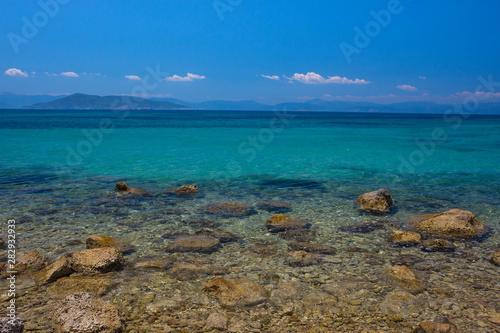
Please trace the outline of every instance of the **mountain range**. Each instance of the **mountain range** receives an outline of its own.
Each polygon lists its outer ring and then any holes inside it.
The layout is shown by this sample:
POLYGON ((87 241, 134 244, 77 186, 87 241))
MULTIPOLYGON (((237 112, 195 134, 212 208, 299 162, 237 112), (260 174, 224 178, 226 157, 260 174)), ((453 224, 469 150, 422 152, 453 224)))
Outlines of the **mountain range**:
MULTIPOLYGON (((3 92, 0 96, 0 109, 97 109, 149 109, 158 110, 181 109, 250 111, 271 111, 276 110, 299 111, 328 111, 353 112, 400 113, 421 113, 442 114, 453 105, 439 104, 427 101, 419 102, 409 102, 386 104, 379 104, 367 102, 335 101, 328 101, 320 99, 314 99, 300 103, 293 102, 268 105, 251 100, 243 101, 233 101, 219 100, 200 102, 190 102, 172 98, 142 98, 126 96, 106 96, 88 95, 79 93, 67 96, 63 95, 58 96, 44 95, 17 95, 3 92)), ((500 103, 496 102, 481 103, 475 114, 500 114, 500 103)))

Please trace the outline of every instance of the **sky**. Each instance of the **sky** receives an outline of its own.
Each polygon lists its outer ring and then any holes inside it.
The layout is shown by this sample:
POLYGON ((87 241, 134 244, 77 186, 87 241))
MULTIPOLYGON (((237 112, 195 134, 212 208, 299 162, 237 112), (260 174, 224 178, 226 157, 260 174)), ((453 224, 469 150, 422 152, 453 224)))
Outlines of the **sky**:
POLYGON ((500 20, 500 2, 495 0, 470 1, 460 0, 429 1, 425 0, 344 1, 338 0, 301 1, 297 0, 85 0, 1 0, 0 5, 0 91, 18 94, 64 94, 81 93, 101 95, 130 94, 146 97, 170 97, 193 102, 209 100, 253 100, 263 103, 298 102, 316 98, 331 100, 350 100, 386 103, 410 101, 458 102, 478 90, 492 101, 500 101, 500 77, 500 20))

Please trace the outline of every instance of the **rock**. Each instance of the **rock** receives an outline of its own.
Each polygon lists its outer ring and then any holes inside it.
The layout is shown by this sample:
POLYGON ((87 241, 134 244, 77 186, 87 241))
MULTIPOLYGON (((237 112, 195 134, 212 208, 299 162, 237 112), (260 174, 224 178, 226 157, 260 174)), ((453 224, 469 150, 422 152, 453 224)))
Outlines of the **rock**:
POLYGON ((316 234, 314 230, 310 229, 290 229, 279 233, 280 238, 282 238, 288 240, 294 240, 300 242, 312 242, 316 234))
POLYGON ((392 198, 388 189, 381 189, 371 192, 365 193, 359 196, 356 201, 360 210, 365 211, 370 213, 381 214, 390 213, 392 207, 394 203, 392 198))
POLYGON ((412 246, 421 243, 421 236, 419 233, 408 231, 393 230, 389 233, 388 237, 389 241, 399 246, 412 246))
POLYGON ((208 236, 216 238, 222 243, 232 242, 236 242, 241 241, 239 237, 231 233, 226 231, 209 228, 201 228, 203 229, 196 230, 195 234, 208 236))
POLYGON ((410 316, 411 313, 417 313, 420 311, 425 309, 426 305, 425 298, 421 297, 417 297, 403 290, 398 289, 394 291, 389 293, 388 293, 383 302, 379 306, 381 311, 386 314, 398 315, 404 317, 404 318, 410 316))
POLYGON ((424 262, 425 260, 417 256, 412 255, 408 254, 404 254, 392 259, 390 261, 392 265, 397 265, 412 266, 417 263, 424 262))
POLYGON ((115 190, 118 194, 123 195, 131 194, 134 195, 147 195, 150 193, 144 189, 137 187, 132 187, 128 185, 124 182, 117 182, 115 186, 115 190))
POLYGON ((495 252, 490 258, 490 262, 497 266, 500 266, 500 252, 495 252))
POLYGON ((24 325, 22 321, 18 318, 12 319, 9 317, 4 317, 0 318, 0 333, 22 333, 24 329, 24 325))
POLYGON ((119 315, 117 307, 106 302, 88 293, 76 293, 65 298, 58 306, 55 311, 53 321, 53 325, 57 333, 119 333, 123 331, 123 325, 119 315))
POLYGON ((315 265, 319 263, 320 259, 317 255, 309 253, 305 251, 295 251, 288 253, 286 260, 287 264, 293 267, 301 267, 315 265))
POLYGON ((239 202, 225 201, 226 202, 221 202, 209 204, 201 207, 201 211, 205 213, 217 215, 224 217, 238 217, 250 215, 253 211, 253 207, 247 204, 239 202))
POLYGON ((230 280, 218 277, 209 282, 203 284, 202 291, 210 293, 217 296, 222 306, 227 307, 235 307, 256 305, 265 301, 267 297, 266 291, 260 286, 245 278, 242 279, 230 280))
POLYGON ((67 256, 63 254, 57 261, 43 269, 33 274, 33 277, 42 285, 50 283, 55 281, 60 278, 70 274, 73 272, 69 261, 67 256))
POLYGON ((424 241, 420 247, 421 250, 427 252, 451 252, 455 251, 456 247, 455 244, 450 241, 443 239, 429 239, 431 240, 424 241))
POLYGON ((199 276, 214 275, 222 275, 227 273, 226 269, 215 265, 209 262, 197 261, 193 261, 191 262, 180 262, 175 264, 170 268, 169 273, 174 276, 179 280, 191 280, 201 277, 199 276))
POLYGON ((135 250, 134 246, 130 244, 114 238, 112 237, 100 235, 90 235, 86 240, 86 245, 87 249, 101 248, 106 247, 113 247, 118 249, 122 253, 129 253, 135 250))
POLYGON ((78 292, 90 293, 98 296, 102 296, 111 290, 111 289, 118 284, 108 276, 104 275, 97 276, 70 276, 59 279, 53 283, 48 288, 48 293, 51 298, 61 299, 78 292))
POLYGON ((214 329, 224 331, 227 329, 228 321, 227 316, 226 318, 223 314, 217 313, 211 313, 207 319, 205 324, 205 328, 206 330, 210 330, 214 329))
POLYGON ((395 265, 383 273, 393 284, 394 284, 415 294, 422 292, 426 287, 424 282, 422 278, 416 273, 410 269, 406 266, 402 265, 395 265))
POLYGON ((32 250, 27 252, 20 258, 19 262, 15 265, 15 270, 19 272, 35 272, 40 270, 46 267, 49 263, 49 259, 41 254, 36 250, 32 250))
POLYGON ((410 226, 414 229, 427 235, 437 237, 452 239, 464 239, 482 237, 487 233, 487 228, 481 221, 477 220, 475 216, 471 212, 458 209, 452 209, 442 213, 434 214, 414 215, 409 217, 408 221, 410 226))
POLYGON ((218 239, 213 237, 207 236, 190 236, 186 237, 182 237, 177 239, 172 243, 167 246, 164 250, 166 252, 193 252, 210 253, 218 250, 220 243, 218 239))
POLYGON ((190 196, 195 195, 199 192, 199 188, 198 186, 193 184, 194 185, 183 185, 176 189, 171 190, 167 190, 166 193, 175 194, 181 196, 190 196))
POLYGON ((278 284, 276 289, 272 290, 271 294, 269 299, 271 303, 278 306, 282 306, 284 304, 288 301, 294 302, 298 299, 302 299, 305 294, 310 293, 310 288, 305 284, 301 283, 297 281, 283 281, 278 284))
POLYGON ((343 226, 339 227, 339 230, 344 232, 361 233, 367 233, 384 228, 384 225, 381 223, 376 223, 378 222, 374 223, 359 223, 346 226, 343 226))
POLYGON ((452 323, 445 317, 436 317, 433 322, 423 322, 418 325, 413 331, 413 333, 457 333, 458 331, 456 325, 452 323))
POLYGON ((124 263, 124 258, 117 248, 111 247, 107 247, 103 248, 98 248, 79 251, 72 254, 71 265, 76 272, 87 274, 91 274, 104 273, 121 269, 124 263))
POLYGON ((266 202, 261 202, 257 204, 257 208, 270 212, 277 212, 281 213, 291 211, 292 209, 291 205, 287 203, 275 201, 264 201, 266 202))
POLYGON ((336 253, 336 249, 328 246, 316 244, 308 242, 292 242, 287 245, 293 250, 296 251, 303 251, 315 253, 326 254, 332 255, 336 253))
POLYGON ((183 237, 188 237, 192 236, 192 234, 186 231, 173 231, 175 232, 168 233, 161 236, 164 239, 175 239, 183 237))
POLYGON ((297 219, 293 219, 283 214, 276 214, 269 218, 266 222, 266 229, 270 232, 280 232, 288 230, 295 229, 307 228, 310 224, 305 220, 297 219))

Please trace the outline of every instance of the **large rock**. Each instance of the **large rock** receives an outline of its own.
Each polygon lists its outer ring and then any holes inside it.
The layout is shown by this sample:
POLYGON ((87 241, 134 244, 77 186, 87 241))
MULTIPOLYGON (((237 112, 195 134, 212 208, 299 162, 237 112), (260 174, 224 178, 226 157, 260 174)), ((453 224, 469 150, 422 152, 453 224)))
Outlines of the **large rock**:
POLYGON ((199 188, 198 186, 193 184, 194 185, 183 185, 176 189, 171 190, 167 190, 166 193, 171 194, 175 194, 181 196, 191 196, 195 195, 199 192, 199 188))
POLYGON ((422 278, 415 272, 410 269, 404 265, 395 265, 383 273, 391 282, 397 286, 407 290, 415 294, 422 292, 426 287, 424 282, 422 278))
POLYGON ((12 319, 9 317, 4 317, 0 318, 0 333, 22 333, 24 329, 24 325, 22 321, 18 318, 12 319))
POLYGON ((264 201, 266 202, 261 202, 257 204, 257 208, 270 212, 277 212, 281 213, 291 211, 292 209, 291 205, 287 203, 275 201, 264 201))
POLYGON ((389 241, 399 246, 412 246, 421 243, 421 236, 419 233, 408 231, 394 230, 390 232, 389 231, 388 239, 389 237, 389 241))
POLYGON ((193 252, 210 253, 218 250, 220 243, 218 239, 214 237, 206 236, 200 235, 202 236, 194 236, 182 237, 177 239, 172 243, 167 246, 164 250, 166 252, 193 252))
POLYGON ((365 193, 359 196, 356 201, 360 210, 365 211, 370 213, 381 214, 390 213, 392 207, 394 203, 389 191, 389 190, 384 188, 371 192, 365 193))
POLYGON ((264 302, 267 298, 267 294, 264 288, 245 278, 244 279, 228 280, 218 277, 209 282, 203 284, 202 291, 203 291, 213 294, 218 298, 221 305, 225 307, 248 306, 255 305, 264 302))
POLYGON ((145 195, 149 194, 149 192, 142 188, 138 187, 132 187, 127 184, 124 182, 117 182, 115 186, 115 190, 118 194, 123 195, 131 194, 134 195, 145 195))
POLYGON ((72 273, 74 271, 71 267, 70 262, 67 256, 63 254, 57 261, 43 269, 33 274, 33 277, 42 285, 56 281, 56 280, 72 273))
POLYGON ((500 252, 495 252, 490 258, 490 262, 497 266, 500 266, 500 252))
POLYGON ((420 247, 421 250, 427 252, 452 252, 455 250, 456 246, 450 241, 443 239, 431 239, 424 241, 420 247))
POLYGON ((31 250, 22 255, 19 261, 15 266, 15 270, 19 272, 35 272, 40 270, 44 268, 49 265, 49 259, 41 254, 36 250, 31 250))
POLYGON ((54 313, 53 322, 54 329, 58 333, 121 333, 123 330, 123 325, 117 307, 106 302, 88 293, 77 293, 67 297, 59 304, 54 313))
POLYGON ((436 214, 432 214, 416 215, 410 216, 408 220, 410 227, 429 236, 456 239, 464 239, 484 236, 487 232, 487 228, 481 221, 477 220, 475 216, 471 212, 458 209, 452 209, 445 212, 436 214))
POLYGON ((210 214, 218 215, 224 217, 238 217, 250 215, 253 211, 253 207, 245 203, 229 201, 213 203, 203 206, 201 209, 202 212, 210 214))
POLYGON ((100 235, 90 235, 86 240, 86 245, 87 249, 101 248, 108 247, 112 247, 117 248, 120 252, 124 253, 128 253, 134 251, 135 247, 130 244, 114 238, 112 237, 100 235))
POLYGON ((105 248, 98 248, 79 251, 72 254, 71 266, 74 270, 85 274, 91 274, 104 273, 121 269, 124 263, 124 259, 121 253, 117 248, 111 247, 107 247, 105 248))
POLYGON ((299 219, 293 219, 286 215, 282 214, 276 214, 269 218, 266 222, 266 229, 270 232, 280 232, 288 230, 305 228, 309 227, 308 221, 299 219))

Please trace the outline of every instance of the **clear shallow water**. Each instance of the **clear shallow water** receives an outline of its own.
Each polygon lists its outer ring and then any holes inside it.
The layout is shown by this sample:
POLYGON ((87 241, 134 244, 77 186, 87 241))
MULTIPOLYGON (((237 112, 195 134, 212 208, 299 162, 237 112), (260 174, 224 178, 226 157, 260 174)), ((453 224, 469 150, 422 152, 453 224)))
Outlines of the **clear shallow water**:
MULTIPOLYGON (((263 259, 249 250, 256 245, 270 246, 276 253, 286 254, 288 241, 266 232, 263 226, 270 213, 260 210, 256 214, 242 218, 210 218, 242 238, 242 243, 225 245, 218 253, 202 257, 232 268, 230 276, 246 276, 255 280, 264 273, 277 272, 283 278, 324 286, 330 279, 341 281, 350 275, 377 276, 385 266, 370 267, 364 260, 367 251, 389 259, 401 254, 412 254, 437 262, 451 262, 448 255, 440 253, 427 254, 415 249, 394 249, 385 242, 384 233, 406 222, 408 215, 439 212, 453 208, 469 210, 492 229, 491 236, 481 243, 456 243, 460 250, 473 253, 478 258, 486 257, 499 243, 500 207, 500 117, 471 117, 458 122, 438 116, 322 113, 222 112, 194 111, 64 111, 0 110, 0 184, 2 191, 0 214, 3 220, 14 218, 19 220, 19 240, 22 250, 38 249, 55 260, 62 253, 81 249, 83 245, 67 246, 67 240, 84 240, 90 234, 102 234, 117 237, 136 245, 137 251, 126 257, 129 262, 142 257, 163 255, 162 249, 170 242, 160 236, 177 231, 194 232, 188 221, 205 216, 198 210, 204 204, 226 200, 241 201, 252 205, 265 200, 285 201, 293 206, 290 216, 311 220, 316 235, 313 241, 338 248, 336 265, 332 274, 331 259, 323 258, 326 264, 298 269, 284 265, 282 257, 263 259), (360 213, 352 204, 357 195, 386 186, 396 201, 396 208, 390 216, 376 217, 360 213), (151 190, 153 197, 132 199, 116 198, 114 183, 119 180, 151 190), (387 221, 391 227, 368 234, 352 234, 339 231, 339 227, 354 223, 387 221), (195 182, 201 189, 201 195, 191 200, 168 197, 162 191, 195 182), (100 124, 108 127, 99 130, 100 124)), ((493 268, 489 262, 452 259, 453 265, 466 265, 470 271, 493 268)), ((115 279, 129 283, 132 289, 142 290, 144 281, 130 272, 123 272, 115 279)), ((145 279, 152 286, 175 283, 171 277, 153 275, 145 279)), ((184 297, 199 292, 201 280, 184 282, 184 297)), ((124 297, 118 288, 107 296, 112 299, 124 297)), ((472 281, 460 283, 458 289, 468 290, 472 281)), ((159 295, 166 290, 150 287, 159 295)), ((383 293, 372 298, 380 301, 385 297, 383 293)), ((425 319, 428 313, 411 320, 425 319)))

